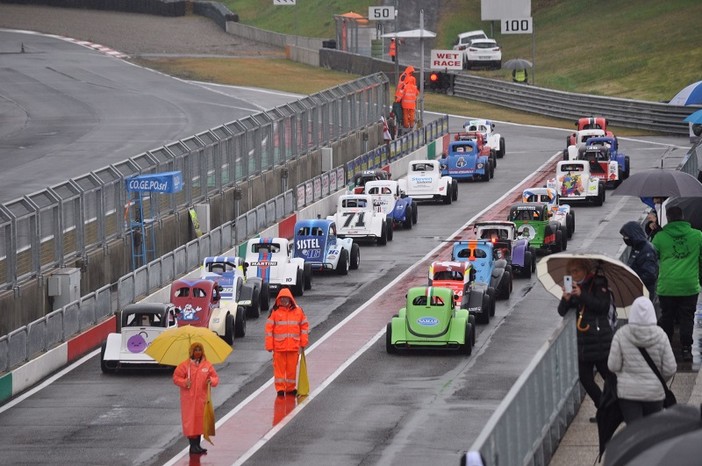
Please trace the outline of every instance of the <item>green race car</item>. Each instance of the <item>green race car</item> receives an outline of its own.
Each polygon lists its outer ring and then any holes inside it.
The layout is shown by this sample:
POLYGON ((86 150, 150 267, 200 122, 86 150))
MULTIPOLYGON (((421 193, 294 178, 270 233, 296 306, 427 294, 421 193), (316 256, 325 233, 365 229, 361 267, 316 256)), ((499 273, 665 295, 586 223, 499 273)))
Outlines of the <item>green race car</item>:
POLYGON ((528 239, 531 246, 541 253, 555 253, 565 251, 567 247, 568 236, 566 227, 557 221, 552 219, 550 213, 548 204, 536 202, 529 202, 525 203, 516 203, 511 206, 508 220, 514 222, 518 238, 528 239))
POLYGON ((446 349, 457 350, 464 355, 470 355, 472 351, 474 330, 467 309, 454 309, 454 293, 452 289, 441 287, 412 287, 406 295, 406 304, 392 319, 387 325, 386 336, 386 349, 388 353, 396 353, 400 349, 446 349))

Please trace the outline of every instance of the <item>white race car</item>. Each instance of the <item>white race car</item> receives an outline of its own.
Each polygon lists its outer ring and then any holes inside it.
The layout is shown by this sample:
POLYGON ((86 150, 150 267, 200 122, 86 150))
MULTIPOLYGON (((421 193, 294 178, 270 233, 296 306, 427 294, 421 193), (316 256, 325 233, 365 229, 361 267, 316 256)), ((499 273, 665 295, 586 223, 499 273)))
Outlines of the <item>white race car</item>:
POLYGON ((486 145, 494 152, 497 158, 503 158, 506 153, 505 139, 498 133, 494 131, 495 125, 492 121, 483 119, 468 120, 464 125, 464 131, 476 131, 482 133, 486 145))
POLYGON ((598 206, 603 205, 605 201, 605 185, 602 180, 592 175, 590 171, 590 165, 588 161, 580 160, 562 161, 557 162, 556 176, 547 181, 547 187, 552 188, 560 195, 560 201, 586 201, 598 206))
POLYGON ((379 209, 386 214, 386 221, 389 226, 400 227, 407 229, 411 229, 413 225, 417 223, 418 214, 416 202, 404 192, 400 188, 399 182, 394 180, 382 180, 378 181, 369 181, 365 187, 367 194, 371 195, 374 203, 374 207, 379 209))
POLYGON ((312 267, 300 258, 292 257, 292 245, 287 238, 274 237, 270 238, 254 238, 249 240, 246 247, 246 254, 245 259, 247 279, 260 278, 264 283, 268 283, 270 290, 276 293, 283 287, 290 288, 294 296, 302 296, 305 290, 311 289, 312 267))
POLYGON ((548 204, 551 215, 551 219, 557 221, 566 228, 568 238, 571 238, 575 229, 575 213, 569 204, 561 204, 559 196, 555 189, 546 187, 525 188, 522 195, 522 202, 538 202, 548 204))
POLYGON ((109 334, 101 349, 101 369, 103 373, 112 373, 121 368, 129 367, 156 368, 161 367, 156 361, 144 352, 153 340, 161 333, 167 329, 176 327, 179 310, 176 306, 170 303, 139 303, 127 305, 117 316, 117 332, 109 334))
POLYGON ((375 241, 379 245, 386 245, 388 240, 392 240, 392 224, 387 221, 387 217, 381 206, 380 200, 375 200, 370 194, 348 194, 339 196, 336 213, 327 219, 336 222, 337 228, 336 234, 338 238, 349 238, 375 241))
POLYGON ((567 146, 563 153, 563 160, 574 160, 578 159, 580 149, 585 146, 588 139, 595 137, 601 137, 605 135, 605 131, 601 129, 585 129, 574 132, 566 138, 567 146))
POLYGON ((441 200, 445 204, 449 204, 458 198, 458 183, 450 176, 442 176, 441 171, 441 166, 439 160, 413 160, 408 163, 407 177, 400 180, 400 190, 417 201, 441 200))
POLYGON ((246 310, 247 317, 258 318, 261 313, 269 310, 269 285, 258 277, 247 279, 245 273, 246 265, 244 259, 234 256, 207 256, 203 261, 201 268, 201 277, 215 281, 222 287, 221 294, 222 303, 230 301, 236 306, 243 306, 246 310))

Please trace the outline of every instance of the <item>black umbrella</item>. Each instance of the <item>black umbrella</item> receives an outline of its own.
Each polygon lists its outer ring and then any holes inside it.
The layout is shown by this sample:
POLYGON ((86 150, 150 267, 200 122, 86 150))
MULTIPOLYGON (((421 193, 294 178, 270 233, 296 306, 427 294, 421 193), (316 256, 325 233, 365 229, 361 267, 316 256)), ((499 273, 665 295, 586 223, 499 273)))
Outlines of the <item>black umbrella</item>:
POLYGON ((503 63, 502 68, 516 70, 529 69, 533 67, 533 64, 529 61, 525 59, 519 58, 511 59, 503 63))
POLYGON ((693 228, 702 230, 702 197, 680 197, 678 198, 674 198, 669 200, 666 205, 667 207, 674 206, 679 206, 683 212, 683 218, 690 223, 693 228))
POLYGON ((700 415, 700 407, 682 404, 678 404, 660 412, 650 415, 628 425, 614 436, 607 445, 604 466, 645 465, 673 464, 678 465, 698 465, 702 456, 702 419, 700 415))
POLYGON ((632 174, 619 185, 611 195, 626 195, 640 197, 687 197, 702 196, 702 184, 696 178, 689 174, 678 170, 671 170, 659 168, 655 168, 632 174))
POLYGON ((604 387, 596 413, 596 417, 598 429, 599 447, 599 451, 600 457, 608 446, 610 440, 620 425, 624 420, 619 404, 617 394, 617 380, 616 375, 612 374, 605 379, 604 387))

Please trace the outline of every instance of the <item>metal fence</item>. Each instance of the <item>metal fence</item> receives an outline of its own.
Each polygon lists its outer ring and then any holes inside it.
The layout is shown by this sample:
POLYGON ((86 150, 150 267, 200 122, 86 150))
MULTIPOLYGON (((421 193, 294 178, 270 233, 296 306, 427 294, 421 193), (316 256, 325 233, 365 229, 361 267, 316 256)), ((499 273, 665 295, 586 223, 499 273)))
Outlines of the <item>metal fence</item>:
POLYGON ((212 229, 198 238, 152 261, 120 278, 115 287, 108 285, 1 337, 0 342, 0 375, 30 360, 81 332, 99 323, 119 309, 169 285, 176 278, 186 275, 199 267, 204 257, 218 255, 233 248, 296 211, 313 204, 343 187, 353 179, 354 174, 362 170, 379 167, 401 158, 449 131, 448 117, 444 116, 411 133, 405 135, 386 146, 382 146, 359 156, 342 167, 338 167, 301 184, 241 215, 234 220, 212 229))
POLYGON ((21 281, 34 277, 85 256, 87 252, 104 246, 109 241, 123 236, 130 229, 124 218, 125 205, 130 202, 123 180, 131 176, 178 170, 182 172, 184 187, 180 193, 146 200, 156 220, 181 208, 205 201, 211 195, 329 143, 367 125, 378 123, 388 101, 386 76, 380 72, 303 98, 298 101, 240 119, 195 135, 137 155, 120 163, 111 165, 12 201, 0 206, 0 286, 8 290, 21 281))
POLYGON ((702 107, 698 106, 679 106, 662 103, 571 93, 464 74, 455 74, 454 94, 460 97, 498 105, 513 109, 554 117, 575 120, 583 116, 597 115, 606 117, 613 125, 688 136, 690 126, 682 121, 689 115, 702 107))

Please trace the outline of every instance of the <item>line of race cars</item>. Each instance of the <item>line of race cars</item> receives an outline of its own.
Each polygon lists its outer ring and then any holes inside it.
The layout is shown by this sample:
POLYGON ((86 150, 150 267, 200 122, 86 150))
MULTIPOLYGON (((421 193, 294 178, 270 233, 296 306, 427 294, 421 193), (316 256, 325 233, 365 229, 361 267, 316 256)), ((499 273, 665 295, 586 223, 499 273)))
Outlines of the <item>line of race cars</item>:
MULTIPOLYGON (((293 238, 272 237, 249 239, 244 257, 216 256, 204 258, 198 278, 174 280, 170 290, 170 303, 131 304, 123 309, 117 319, 117 332, 110 334, 102 348, 101 365, 103 372, 110 373, 126 366, 141 365, 152 367, 157 363, 143 352, 157 335, 172 326, 192 325, 208 327, 229 344, 246 335, 246 318, 257 318, 269 309, 270 298, 285 286, 297 297, 312 288, 313 273, 326 271, 344 275, 361 265, 360 243, 374 243, 381 247, 393 239, 395 229, 411 230, 418 220, 418 202, 435 202, 449 204, 458 199, 458 179, 492 179, 497 159, 505 156, 504 138, 493 132, 494 124, 486 120, 471 120, 449 145, 448 151, 440 160, 414 160, 409 162, 406 179, 392 180, 389 171, 381 169, 367 170, 355 175, 346 192, 338 197, 336 213, 325 218, 300 220, 295 224, 293 238), (466 169, 452 156, 474 164, 472 171, 466 169), (458 147, 471 150, 459 152, 458 147)), ((450 260, 430 264, 427 287, 414 287, 408 290, 405 304, 387 325, 386 348, 388 354, 411 348, 435 348, 453 349, 470 356, 475 341, 476 323, 487 324, 495 313, 495 300, 510 298, 513 277, 530 278, 536 267, 537 253, 563 252, 575 230, 575 212, 567 202, 583 201, 601 205, 604 201, 604 181, 589 174, 587 161, 565 160, 557 163, 556 176, 547 182, 547 186, 523 190, 522 201, 512 205, 506 220, 477 222, 472 227, 472 238, 454 242, 450 260)))

